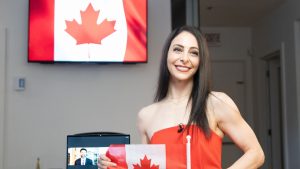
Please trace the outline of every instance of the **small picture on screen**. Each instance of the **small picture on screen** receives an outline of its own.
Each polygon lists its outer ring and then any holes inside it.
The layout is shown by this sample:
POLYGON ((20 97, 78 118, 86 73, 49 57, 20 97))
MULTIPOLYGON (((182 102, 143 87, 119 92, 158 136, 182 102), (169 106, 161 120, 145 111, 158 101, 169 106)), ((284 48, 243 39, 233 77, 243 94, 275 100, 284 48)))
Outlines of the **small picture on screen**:
POLYGON ((147 62, 147 0, 91 0, 29 0, 29 24, 28 47, 28 62, 109 62, 132 63, 147 62))
POLYGON ((108 148, 109 147, 78 147, 74 148, 68 148, 68 156, 69 154, 68 166, 82 166, 97 165, 99 156, 101 154, 105 154, 108 148))

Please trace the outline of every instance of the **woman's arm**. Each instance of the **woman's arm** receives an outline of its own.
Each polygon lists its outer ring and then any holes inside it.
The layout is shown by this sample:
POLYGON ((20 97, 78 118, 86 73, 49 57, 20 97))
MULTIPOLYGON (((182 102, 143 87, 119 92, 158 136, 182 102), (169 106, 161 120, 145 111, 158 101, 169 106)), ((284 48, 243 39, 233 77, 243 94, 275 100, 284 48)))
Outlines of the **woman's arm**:
POLYGON ((256 169, 261 166, 264 162, 264 154, 262 149, 253 131, 250 127, 242 117, 237 107, 230 97, 223 93, 217 93, 215 99, 216 105, 215 103, 214 109, 215 117, 217 121, 218 128, 222 130, 225 134, 229 136, 232 140, 244 153, 233 165, 228 168, 231 169, 256 169))

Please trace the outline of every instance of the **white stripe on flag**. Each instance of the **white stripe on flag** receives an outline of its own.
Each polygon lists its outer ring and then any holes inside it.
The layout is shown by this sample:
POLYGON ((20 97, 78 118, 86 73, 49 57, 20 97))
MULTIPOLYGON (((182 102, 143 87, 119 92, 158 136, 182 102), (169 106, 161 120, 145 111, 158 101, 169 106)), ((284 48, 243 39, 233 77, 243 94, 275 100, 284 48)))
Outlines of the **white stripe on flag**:
POLYGON ((98 1, 88 0, 84 1, 80 0, 55 0, 55 4, 54 41, 54 60, 59 61, 71 60, 74 61, 123 61, 126 49, 127 35, 127 28, 125 15, 124 11, 123 0, 114 0, 110 1, 104 0, 96 0, 98 1), (100 10, 99 16, 97 22, 99 24, 106 19, 110 21, 115 20, 115 32, 105 38, 98 44, 83 44, 77 45, 76 40, 65 31, 66 27, 66 20, 71 21, 75 19, 81 25, 81 17, 80 12, 85 11, 90 3, 96 11, 100 10))
POLYGON ((166 169, 166 149, 165 145, 160 144, 156 145, 154 144, 152 145, 127 145, 125 146, 126 150, 126 159, 128 166, 129 169, 133 169, 133 165, 139 164, 140 166, 141 164, 141 160, 143 160, 146 154, 148 160, 151 160, 151 162, 150 166, 155 165, 159 165, 159 169, 166 169))

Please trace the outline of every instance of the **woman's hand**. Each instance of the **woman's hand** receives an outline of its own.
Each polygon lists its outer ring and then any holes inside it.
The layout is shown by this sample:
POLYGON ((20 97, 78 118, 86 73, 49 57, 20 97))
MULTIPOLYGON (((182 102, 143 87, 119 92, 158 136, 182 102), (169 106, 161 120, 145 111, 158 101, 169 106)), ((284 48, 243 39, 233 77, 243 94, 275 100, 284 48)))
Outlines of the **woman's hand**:
POLYGON ((101 154, 98 159, 98 164, 97 164, 99 169, 107 169, 107 167, 112 167, 117 166, 115 163, 111 162, 111 158, 110 160, 105 154, 101 154))

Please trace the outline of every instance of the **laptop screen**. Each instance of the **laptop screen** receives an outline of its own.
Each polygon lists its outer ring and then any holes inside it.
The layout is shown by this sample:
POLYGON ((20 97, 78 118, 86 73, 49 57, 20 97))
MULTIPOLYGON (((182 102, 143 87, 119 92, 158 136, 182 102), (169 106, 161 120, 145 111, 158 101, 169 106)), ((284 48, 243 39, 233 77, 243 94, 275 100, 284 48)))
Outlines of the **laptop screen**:
POLYGON ((108 148, 111 144, 130 144, 130 135, 126 134, 114 133, 89 133, 85 134, 69 135, 67 137, 67 169, 97 169, 98 167, 97 168, 98 159, 100 154, 105 154, 108 148))

